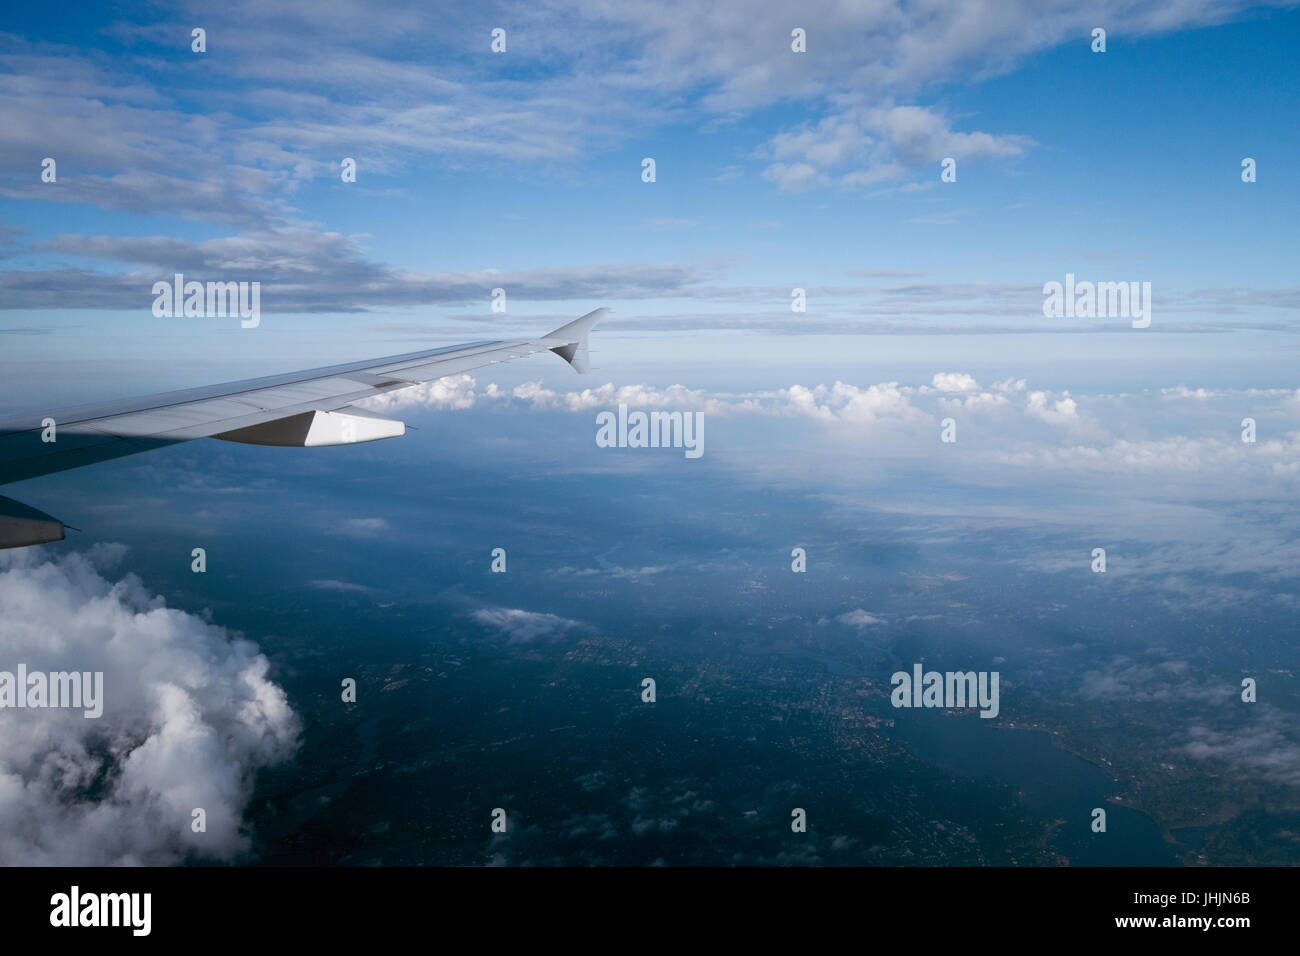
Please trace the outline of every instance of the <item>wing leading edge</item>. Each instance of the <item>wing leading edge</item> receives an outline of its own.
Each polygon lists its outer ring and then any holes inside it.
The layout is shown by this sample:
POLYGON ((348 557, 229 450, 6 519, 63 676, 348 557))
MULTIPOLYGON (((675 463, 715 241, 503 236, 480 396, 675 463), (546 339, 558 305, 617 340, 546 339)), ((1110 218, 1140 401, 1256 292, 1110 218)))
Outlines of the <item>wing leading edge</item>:
MULTIPOLYGON (((404 426, 349 404, 358 400, 545 351, 555 352, 581 373, 589 370, 587 335, 609 310, 601 307, 537 339, 478 342, 150 396, 123 402, 75 408, 0 422, 0 486, 203 437, 250 443, 301 446, 369 441, 404 434, 404 426)), ((22 531, 31 515, 5 513, 4 499, 0 499, 0 549, 50 541, 49 516, 39 513, 39 533, 22 531)))

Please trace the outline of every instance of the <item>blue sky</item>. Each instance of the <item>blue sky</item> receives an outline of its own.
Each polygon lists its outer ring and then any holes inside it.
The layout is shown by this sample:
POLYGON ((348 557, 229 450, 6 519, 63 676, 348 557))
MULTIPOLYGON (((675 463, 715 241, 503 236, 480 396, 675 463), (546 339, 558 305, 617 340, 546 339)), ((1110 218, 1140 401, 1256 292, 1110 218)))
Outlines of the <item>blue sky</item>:
MULTIPOLYGON (((0 195, 7 250, 0 277, 12 355, 34 359, 248 357, 291 368, 297 360, 400 351, 430 337, 453 341, 534 329, 601 304, 615 307, 605 347, 621 358, 671 355, 668 329, 724 344, 731 329, 764 336, 756 360, 777 363, 791 348, 842 356, 840 344, 790 345, 792 335, 1063 329, 1040 315, 1041 285, 1072 271, 1082 278, 1152 282, 1157 333, 1193 326, 1282 328, 1257 353, 1290 349, 1298 302, 1290 235, 1296 214, 1297 86, 1290 65, 1300 14, 1295 8, 1211 2, 1117 4, 761 5, 738 11, 603 4, 488 5, 467 13, 398 6, 381 18, 352 3, 195 8, 82 5, 54 22, 37 11, 15 10, 0 41, 0 101, 6 138, 0 195), (154 319, 150 285, 180 269, 197 279, 261 281, 264 319, 261 329, 234 333, 217 319, 154 319), (488 311, 488 290, 502 286, 510 298, 506 317, 488 311), (358 159, 358 182, 344 185, 337 174, 344 155, 358 159), (939 160, 957 158, 958 182, 939 183, 939 160), (790 313, 792 288, 808 289, 808 313, 790 313), (208 52, 190 52, 190 29, 207 29, 208 52), (790 51, 789 31, 808 30, 808 53, 790 51), (58 161, 58 183, 39 181, 44 156, 58 161), (1258 182, 1241 183, 1240 160, 1257 159, 1258 182), (507 52, 488 50, 493 27, 507 29, 507 52), (1094 26, 1108 29, 1106 53, 1089 49, 1094 26), (641 182, 641 159, 656 158, 657 182, 641 182)), ((1059 347, 1032 334, 1015 341, 1018 356, 1051 358, 1059 347)))

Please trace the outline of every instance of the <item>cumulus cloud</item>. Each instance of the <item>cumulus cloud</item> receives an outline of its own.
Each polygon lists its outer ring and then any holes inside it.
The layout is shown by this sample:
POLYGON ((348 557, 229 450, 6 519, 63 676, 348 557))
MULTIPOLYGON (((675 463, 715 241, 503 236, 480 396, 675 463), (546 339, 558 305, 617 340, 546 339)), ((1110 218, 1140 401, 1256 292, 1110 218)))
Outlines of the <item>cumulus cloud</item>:
POLYGON ((243 817, 256 769, 288 759, 295 748, 300 725, 281 688, 269 679, 269 663, 255 645, 193 615, 168 607, 131 574, 114 581, 105 575, 125 549, 103 546, 48 561, 27 550, 0 555, 0 669, 12 671, 22 662, 32 671, 104 672, 104 709, 100 719, 86 719, 78 709, 6 709, 0 744, 0 863, 31 865, 164 865, 187 861, 236 859, 250 847, 243 817), (206 812, 206 833, 191 832, 191 811, 201 806, 206 812))
POLYGON ((928 416, 911 404, 910 396, 915 390, 895 382, 873 384, 865 388, 837 381, 832 386, 818 385, 812 388, 796 385, 776 392, 775 410, 782 413, 804 415, 826 421, 837 421, 865 425, 886 422, 902 422, 922 420, 928 416))
POLYGON ((1211 390, 1200 388, 1193 390, 1181 384, 1171 388, 1161 388, 1161 394, 1169 398, 1177 398, 1184 399, 1189 398, 1206 399, 1216 397, 1217 393, 1211 390))
POLYGON ((978 383, 972 376, 962 373, 941 373, 934 374, 931 384, 934 389, 944 392, 967 392, 979 389, 978 383))
POLYGON ((1029 393, 1026 409, 1027 413, 1050 424, 1066 424, 1078 420, 1077 404, 1069 395, 1068 391, 1063 393, 1062 397, 1055 399, 1045 391, 1035 391, 1029 393))
POLYGON ((354 404, 379 411, 393 411, 405 408, 424 407, 445 410, 456 410, 472 408, 475 403, 475 379, 467 374, 459 374, 386 393, 354 404))
MULTIPOLYGON (((606 409, 622 404, 634 407, 677 408, 719 413, 725 409, 733 410, 728 403, 716 399, 704 392, 676 384, 663 388, 644 385, 614 386, 611 382, 598 387, 560 393, 541 387, 540 383, 526 383, 512 390, 513 397, 527 402, 536 408, 557 408, 572 412, 606 409)), ((743 402, 736 407, 743 407, 743 402)))

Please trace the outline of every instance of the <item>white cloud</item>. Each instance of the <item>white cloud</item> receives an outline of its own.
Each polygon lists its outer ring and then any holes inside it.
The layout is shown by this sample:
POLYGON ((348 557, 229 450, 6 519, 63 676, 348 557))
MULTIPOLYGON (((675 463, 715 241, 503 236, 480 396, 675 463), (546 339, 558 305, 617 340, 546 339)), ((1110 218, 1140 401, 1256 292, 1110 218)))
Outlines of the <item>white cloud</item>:
POLYGON ((944 392, 967 392, 977 390, 979 386, 977 381, 970 375, 963 373, 941 373, 934 374, 931 384, 936 390, 944 392))
POLYGON ((1252 706, 1254 720, 1243 726, 1227 730, 1197 724, 1189 728, 1185 751, 1192 757, 1203 760, 1223 760, 1257 771, 1274 782, 1293 788, 1300 787, 1300 723, 1294 715, 1261 702, 1252 706))
POLYGON ((472 615, 479 623, 498 630, 507 636, 510 644, 531 643, 540 639, 557 635, 582 626, 579 622, 548 613, 500 607, 477 609, 472 615))
POLYGON ((762 175, 766 179, 775 183, 783 192, 798 192, 826 183, 825 177, 819 174, 813 166, 807 163, 801 162, 792 164, 774 163, 765 168, 762 175))
POLYGON ((939 401, 940 405, 947 410, 952 411, 960 410, 971 411, 989 410, 1010 405, 1010 401, 1006 394, 987 392, 976 392, 961 398, 942 397, 939 401))
POLYGON ((357 404, 390 412, 409 408, 430 407, 442 410, 469 409, 480 400, 504 403, 519 402, 537 410, 550 409, 576 413, 612 409, 623 403, 632 408, 664 408, 701 411, 716 416, 747 414, 813 418, 828 423, 839 422, 861 426, 919 424, 950 410, 981 411, 1016 405, 1028 416, 1054 425, 1080 422, 1077 402, 1066 392, 1058 394, 1041 390, 1027 392, 1024 380, 997 383, 993 392, 982 391, 973 376, 960 372, 942 372, 934 374, 929 385, 915 387, 889 382, 860 386, 838 381, 831 385, 795 385, 774 391, 737 394, 713 393, 679 384, 664 387, 641 384, 617 386, 612 383, 565 393, 544 387, 540 381, 528 382, 508 390, 491 383, 478 392, 475 378, 463 374, 386 394, 357 404), (938 393, 938 407, 928 411, 914 401, 938 393))
POLYGON ((947 371, 933 374, 927 384, 908 385, 893 381, 862 385, 839 382, 739 393, 715 392, 681 385, 605 384, 573 391, 553 390, 536 381, 505 389, 491 383, 480 390, 469 375, 393 393, 380 400, 388 410, 425 405, 442 409, 465 408, 481 402, 584 414, 618 407, 696 410, 720 418, 741 416, 812 420, 826 426, 823 436, 847 450, 869 434, 878 461, 893 453, 917 463, 942 417, 957 414, 964 427, 980 421, 980 438, 963 444, 962 466, 969 478, 977 467, 985 480, 1003 481, 1011 470, 1028 468, 1075 476, 1153 474, 1178 475, 1206 490, 1216 478, 1293 482, 1300 477, 1300 432, 1294 429, 1300 406, 1292 389, 1205 390, 1188 388, 1160 389, 1144 399, 1141 394, 1075 396, 1069 391, 1032 388, 1023 377, 998 381, 985 391, 969 372, 947 371), (1243 398, 1256 403, 1250 408, 1261 422, 1258 442, 1242 443, 1237 432, 1243 398), (1165 423, 1157 413, 1172 410, 1180 400, 1198 403, 1196 418, 1165 423), (1222 400, 1225 411, 1207 416, 1201 403, 1222 400), (1206 434, 1180 434, 1182 427, 1204 422, 1206 434))
POLYGON ((908 395, 911 389, 901 388, 897 382, 876 384, 863 388, 836 382, 829 392, 827 399, 829 405, 837 409, 839 418, 844 421, 861 424, 869 424, 885 420, 904 421, 921 419, 925 414, 911 406, 908 395))
POLYGON ((7 308, 44 308, 54 303, 73 308, 145 308, 152 302, 151 283, 180 272, 193 278, 226 275, 246 276, 260 283, 262 308, 284 312, 356 312, 439 303, 481 303, 489 288, 509 288, 512 296, 539 301, 640 299, 679 295, 708 277, 707 273, 673 263, 612 263, 510 270, 490 268, 461 272, 427 272, 411 268, 393 268, 369 259, 361 237, 282 225, 203 241, 159 236, 63 235, 31 245, 31 251, 58 258, 75 257, 132 267, 133 271, 112 273, 75 267, 0 272, 0 306, 7 308))
POLYGON ((34 199, 87 202, 145 213, 174 213, 223 222, 269 223, 294 217, 288 202, 305 181, 338 174, 332 158, 366 143, 364 174, 390 175, 435 158, 441 168, 467 163, 574 164, 591 153, 671 122, 725 121, 796 100, 820 120, 771 138, 768 176, 789 189, 834 171, 849 186, 952 155, 962 159, 1017 156, 1031 141, 1013 132, 958 131, 942 109, 913 102, 927 90, 1010 71, 1034 54, 1083 37, 1099 22, 1126 38, 1223 22, 1254 6, 1245 0, 1040 3, 976 0, 938 16, 928 4, 811 2, 799 9, 810 47, 807 56, 791 55, 788 32, 771 28, 789 13, 778 3, 638 5, 585 0, 549 4, 505 3, 499 13, 510 26, 510 58, 530 74, 526 81, 502 76, 464 46, 481 29, 477 13, 397 1, 386 6, 382 25, 355 3, 262 5, 249 3, 161 12, 108 28, 138 54, 113 62, 83 50, 9 37, 0 47, 0 70, 14 79, 0 99, 0 122, 11 140, 0 168, 16 172, 32 154, 74 157, 83 174, 50 191, 30 177, 14 178, 2 191, 34 199), (242 37, 220 57, 176 62, 152 53, 174 45, 200 14, 211 34, 242 37), (419 56, 410 36, 453 37, 446 57, 419 56), (195 114, 184 107, 216 81, 223 92, 211 109, 195 114))
POLYGON ((763 175, 786 191, 796 191, 830 183, 834 175, 841 187, 854 188, 899 178, 917 167, 932 166, 931 172, 936 178, 939 161, 950 156, 962 163, 987 158, 1008 158, 1022 155, 1034 142, 1024 136, 955 132, 942 112, 917 106, 897 106, 888 108, 856 109, 828 116, 816 122, 774 135, 757 153, 774 161, 765 170, 763 175))
POLYGON ((885 623, 884 619, 871 614, 860 608, 838 615, 835 620, 843 624, 861 629, 868 627, 885 623))
POLYGON ((354 403, 357 405, 377 411, 393 411, 406 408, 425 407, 443 410, 463 410, 474 406, 476 397, 474 391, 475 379, 467 374, 459 374, 386 393, 354 403))
POLYGON ((514 390, 514 397, 529 400, 535 408, 554 407, 573 412, 607 409, 622 404, 632 407, 676 408, 720 412, 724 404, 709 397, 705 392, 677 384, 662 388, 645 385, 615 386, 611 383, 575 392, 558 393, 543 389, 536 383, 529 383, 514 390))
POLYGON ((362 593, 369 592, 371 588, 355 582, 332 579, 316 579, 309 582, 309 586, 315 589, 343 593, 362 593))
POLYGON ((1063 393, 1061 398, 1055 399, 1046 391, 1034 391, 1029 393, 1026 408, 1027 413, 1050 424, 1066 424, 1078 421, 1077 404, 1069 395, 1068 391, 1063 393))
POLYGON ((112 582, 100 572, 123 554, 121 546, 98 546, 90 552, 43 561, 34 551, 5 552, 0 558, 0 669, 100 671, 104 672, 104 716, 87 720, 79 710, 4 710, 0 746, 0 864, 93 866, 123 864, 166 865, 192 859, 233 860, 250 846, 242 818, 257 768, 287 759, 296 745, 299 724, 282 690, 268 679, 269 663, 255 645, 183 611, 168 608, 132 575, 112 582), (191 832, 191 811, 198 806, 206 810, 206 833, 191 832))
POLYGON ((1218 393, 1211 390, 1207 390, 1203 388, 1191 389, 1181 384, 1172 388, 1161 388, 1161 394, 1168 398, 1176 398, 1185 399, 1189 398, 1198 399, 1206 399, 1217 397, 1218 393))
POLYGON ((835 421, 859 425, 914 422, 925 419, 925 413, 913 406, 909 397, 915 390, 895 382, 877 383, 864 388, 837 381, 832 386, 818 385, 811 388, 797 384, 768 395, 761 394, 749 400, 751 404, 773 413, 787 415, 804 415, 829 422, 835 421))
POLYGON ((560 575, 570 575, 576 577, 607 577, 615 579, 625 579, 636 580, 642 577, 656 575, 668 570, 667 564, 657 566, 646 566, 639 568, 628 568, 621 566, 611 566, 596 568, 576 568, 569 566, 558 568, 556 573, 560 575))

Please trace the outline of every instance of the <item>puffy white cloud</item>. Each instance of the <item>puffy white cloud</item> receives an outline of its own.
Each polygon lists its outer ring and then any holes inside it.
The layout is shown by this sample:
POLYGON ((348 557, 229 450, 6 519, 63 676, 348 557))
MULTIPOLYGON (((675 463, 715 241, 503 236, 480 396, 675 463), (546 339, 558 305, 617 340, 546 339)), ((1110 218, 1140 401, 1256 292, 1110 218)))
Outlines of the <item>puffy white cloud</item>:
POLYGON ((938 391, 947 392, 967 392, 977 390, 979 386, 977 381, 970 375, 963 373, 947 373, 941 372, 935 374, 932 379, 931 386, 938 391))
POLYGON ((912 406, 908 397, 909 389, 901 388, 897 382, 880 383, 863 388, 836 382, 830 391, 828 402, 832 407, 837 408, 839 418, 845 421, 862 424, 869 424, 884 420, 906 421, 923 418, 924 414, 912 406))
POLYGON ((1183 398, 1206 399, 1216 397, 1219 393, 1212 390, 1207 390, 1203 388, 1191 389, 1181 384, 1171 388, 1162 388, 1161 393, 1164 397, 1171 398, 1183 398))
POLYGON ((1077 404, 1069 395, 1068 391, 1063 393, 1062 397, 1055 399, 1046 391, 1034 391, 1029 393, 1026 408, 1027 413, 1050 424, 1066 424, 1078 421, 1077 404))
POLYGON ((359 406, 379 411, 393 411, 404 408, 425 407, 447 410, 459 410, 471 408, 475 403, 475 379, 467 374, 459 374, 386 393, 355 403, 359 406))
POLYGON ((1011 405, 1010 401, 1006 394, 987 392, 976 392, 960 398, 942 397, 938 403, 944 408, 950 411, 960 410, 973 411, 988 410, 1011 405))
POLYGON ((0 669, 12 671, 22 662, 31 671, 103 672, 103 715, 95 720, 68 709, 4 709, 0 715, 0 865, 167 865, 187 860, 232 860, 249 848, 243 817, 256 769, 286 759, 295 748, 300 725, 282 690, 268 678, 269 663, 254 644, 186 612, 169 608, 132 574, 114 582, 103 575, 125 551, 121 546, 101 546, 48 561, 35 550, 0 553, 0 669), (206 811, 206 833, 191 832, 191 811, 198 806, 206 811))
POLYGON ((515 398, 529 402, 534 408, 557 408, 573 412, 607 409, 623 404, 634 407, 676 408, 720 412, 724 406, 708 396, 705 392, 677 384, 662 388, 641 384, 615 387, 611 382, 595 388, 587 388, 580 391, 560 393, 543 388, 537 381, 516 387, 510 394, 515 398))
POLYGON ((832 386, 819 385, 811 389, 798 385, 777 391, 774 397, 779 400, 771 409, 780 414, 806 415, 828 421, 837 421, 861 425, 925 420, 926 414, 912 405, 909 397, 914 390, 895 382, 877 383, 864 388, 838 381, 832 386))
POLYGON ((831 420, 835 417, 831 409, 818 403, 817 396, 813 389, 797 384, 783 390, 783 395, 786 400, 788 409, 792 412, 826 420, 831 420))

